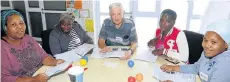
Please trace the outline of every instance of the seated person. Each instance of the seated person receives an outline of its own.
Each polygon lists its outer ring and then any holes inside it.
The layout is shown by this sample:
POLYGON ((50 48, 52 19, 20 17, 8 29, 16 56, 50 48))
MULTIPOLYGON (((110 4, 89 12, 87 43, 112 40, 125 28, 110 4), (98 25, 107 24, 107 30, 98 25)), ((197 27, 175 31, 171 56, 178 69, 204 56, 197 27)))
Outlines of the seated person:
POLYGON ((164 54, 171 58, 173 58, 182 61, 186 62, 188 61, 189 53, 188 45, 186 37, 183 31, 179 30, 178 28, 174 27, 174 25, 176 21, 177 16, 176 12, 170 9, 165 9, 161 14, 160 20, 159 23, 160 29, 159 27, 156 31, 156 35, 154 39, 152 39, 148 42, 148 46, 153 49, 152 53, 155 55, 160 55, 164 54))
POLYGON ((99 35, 98 46, 102 49, 101 52, 108 52, 112 50, 112 49, 107 46, 130 46, 130 48, 121 59, 128 59, 130 58, 132 54, 135 50, 137 46, 137 37, 134 23, 131 20, 124 18, 124 10, 121 4, 122 3, 113 3, 109 6, 110 14, 110 18, 105 19, 103 24, 99 35))
POLYGON ((47 74, 42 73, 37 75, 33 77, 31 76, 43 65, 54 66, 56 65, 64 62, 64 60, 57 60, 47 54, 38 44, 31 36, 25 34, 26 27, 23 16, 17 11, 10 9, 9 10, 5 10, 1 12, 1 26, 4 31, 6 35, 1 38, 1 82, 47 82, 48 78, 47 74))
POLYGON ((230 20, 219 20, 209 25, 206 29, 204 37, 202 44, 203 49, 204 47, 204 51, 202 54, 200 58, 196 63, 188 65, 165 65, 161 66, 161 68, 163 71, 170 72, 178 72, 187 73, 198 74, 201 80, 201 82, 230 82, 230 77, 228 74, 229 70, 230 71, 229 67, 230 63, 230 36, 229 28, 230 26, 230 20))
POLYGON ((59 23, 57 24, 55 28, 51 31, 49 40, 50 48, 51 52, 53 55, 62 53, 68 51, 69 51, 76 48, 81 45, 85 43, 93 44, 93 42, 92 40, 77 22, 74 22, 74 18, 72 14, 68 13, 64 13, 60 15, 59 23))

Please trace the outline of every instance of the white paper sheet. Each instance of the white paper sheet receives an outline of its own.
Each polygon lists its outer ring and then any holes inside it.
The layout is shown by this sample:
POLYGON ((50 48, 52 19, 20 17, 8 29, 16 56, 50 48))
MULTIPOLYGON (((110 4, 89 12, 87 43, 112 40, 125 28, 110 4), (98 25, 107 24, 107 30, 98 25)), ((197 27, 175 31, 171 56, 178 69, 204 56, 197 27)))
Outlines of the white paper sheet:
POLYGON ((153 66, 154 69, 153 74, 154 78, 155 76, 158 80, 163 81, 168 80, 172 80, 174 82, 195 82, 196 80, 196 75, 194 74, 186 74, 177 72, 173 73, 168 73, 164 72, 159 68, 161 67, 155 64, 153 66))
POLYGON ((93 58, 118 58, 124 56, 126 51, 128 50, 127 47, 115 47, 117 48, 112 47, 112 50, 114 51, 104 53, 100 53, 100 50, 102 49, 98 48, 94 48, 93 52, 91 56, 93 58))
POLYGON ((89 52, 90 50, 94 48, 94 45, 92 44, 85 44, 87 43, 83 44, 77 47, 75 51, 78 55, 83 56, 89 52))
POLYGON ((63 71, 67 68, 73 63, 71 62, 65 62, 63 63, 58 65, 54 67, 49 68, 46 72, 45 70, 45 74, 50 77, 50 76, 54 76, 52 75, 59 73, 63 71))
POLYGON ((140 48, 140 46, 137 50, 137 55, 135 59, 149 62, 153 62, 154 63, 157 59, 158 56, 154 56, 152 53, 152 51, 151 51, 147 48, 140 48))

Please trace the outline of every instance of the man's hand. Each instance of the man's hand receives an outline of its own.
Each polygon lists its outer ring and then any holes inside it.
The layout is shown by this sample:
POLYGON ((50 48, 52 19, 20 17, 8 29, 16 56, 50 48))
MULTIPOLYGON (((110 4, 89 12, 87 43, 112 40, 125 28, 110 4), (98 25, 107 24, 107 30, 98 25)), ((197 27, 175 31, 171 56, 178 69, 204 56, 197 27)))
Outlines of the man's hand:
POLYGON ((112 50, 112 48, 105 46, 107 47, 105 47, 99 51, 101 52, 99 53, 111 52, 112 50))
POLYGON ((119 59, 126 60, 130 58, 132 54, 132 50, 127 50, 129 51, 126 51, 124 56, 119 59))
POLYGON ((34 77, 34 82, 47 82, 49 78, 46 74, 42 73, 37 75, 34 77))

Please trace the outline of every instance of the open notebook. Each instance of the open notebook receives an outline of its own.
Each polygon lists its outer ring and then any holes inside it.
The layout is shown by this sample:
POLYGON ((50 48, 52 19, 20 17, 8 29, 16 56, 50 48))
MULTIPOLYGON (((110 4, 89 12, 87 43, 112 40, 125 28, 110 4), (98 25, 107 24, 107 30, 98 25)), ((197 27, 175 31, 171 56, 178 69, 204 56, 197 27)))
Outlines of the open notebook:
POLYGON ((62 63, 56 66, 50 68, 45 71, 45 74, 50 77, 54 75, 64 71, 68 69, 68 68, 72 66, 72 62, 67 61, 67 62, 62 63))
POLYGON ((73 62, 78 60, 88 53, 92 48, 93 50, 94 45, 92 44, 85 44, 87 43, 83 44, 79 46, 75 49, 59 54, 56 54, 55 57, 57 59, 62 59, 66 61, 73 62))

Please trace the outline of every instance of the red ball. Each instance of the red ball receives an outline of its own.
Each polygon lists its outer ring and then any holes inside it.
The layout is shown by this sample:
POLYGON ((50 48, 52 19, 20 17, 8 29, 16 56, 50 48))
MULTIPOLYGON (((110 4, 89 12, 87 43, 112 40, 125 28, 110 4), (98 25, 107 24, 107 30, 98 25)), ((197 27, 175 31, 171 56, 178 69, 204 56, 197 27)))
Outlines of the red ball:
POLYGON ((136 82, 136 81, 135 77, 130 76, 128 79, 128 82, 136 82))

